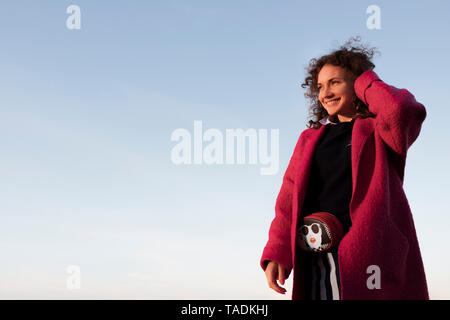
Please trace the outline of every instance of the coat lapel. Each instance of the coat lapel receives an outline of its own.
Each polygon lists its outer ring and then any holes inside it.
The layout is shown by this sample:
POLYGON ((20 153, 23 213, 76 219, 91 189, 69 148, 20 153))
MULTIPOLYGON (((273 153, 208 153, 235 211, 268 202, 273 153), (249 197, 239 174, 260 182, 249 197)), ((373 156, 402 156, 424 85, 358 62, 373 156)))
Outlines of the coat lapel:
POLYGON ((350 208, 353 200, 358 179, 358 175, 359 165, 363 149, 368 137, 369 137, 374 130, 373 119, 369 118, 364 119, 355 119, 354 128, 353 126, 352 135, 351 157, 352 165, 352 198, 350 204, 350 208))
MULTIPOLYGON (((297 222, 302 213, 301 211, 299 216, 299 204, 303 206, 304 199, 308 185, 313 156, 315 148, 325 129, 325 126, 322 126, 318 129, 307 130, 304 137, 305 143, 302 147, 299 148, 296 155, 298 163, 294 178, 294 188, 292 196, 291 248, 293 266, 297 269, 297 274, 301 276, 298 279, 294 274, 294 283, 298 282, 302 283, 303 275, 302 269, 297 265, 295 264, 296 256, 296 242, 297 222)), ((299 288, 298 285, 294 285, 293 296, 302 295, 294 288, 299 288)))
MULTIPOLYGON (((299 204, 303 204, 309 180, 309 176, 310 172, 315 148, 325 131, 325 127, 324 125, 317 129, 309 130, 304 133, 308 135, 304 137, 306 141, 303 148, 299 150, 299 162, 298 169, 294 178, 293 207, 293 218, 292 222, 294 226, 296 226, 298 217, 299 209, 299 204)), ((295 248, 295 235, 291 236, 292 248, 295 248)))

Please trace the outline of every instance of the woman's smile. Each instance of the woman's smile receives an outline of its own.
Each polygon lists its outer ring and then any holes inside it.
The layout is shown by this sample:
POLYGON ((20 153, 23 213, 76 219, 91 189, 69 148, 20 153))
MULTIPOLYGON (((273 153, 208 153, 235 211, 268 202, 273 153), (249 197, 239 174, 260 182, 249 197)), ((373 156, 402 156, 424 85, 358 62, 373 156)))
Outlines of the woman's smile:
POLYGON ((336 99, 330 100, 324 103, 328 106, 332 106, 337 104, 340 100, 340 98, 334 98, 336 99))

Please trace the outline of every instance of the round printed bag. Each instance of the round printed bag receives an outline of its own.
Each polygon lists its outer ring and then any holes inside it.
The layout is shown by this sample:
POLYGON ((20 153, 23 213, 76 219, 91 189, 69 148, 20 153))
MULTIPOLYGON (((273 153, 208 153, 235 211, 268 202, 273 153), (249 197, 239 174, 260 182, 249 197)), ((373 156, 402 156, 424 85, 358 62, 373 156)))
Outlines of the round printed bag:
POLYGON ((343 226, 337 217, 327 212, 317 212, 303 218, 303 222, 298 229, 297 242, 299 246, 302 250, 316 252, 325 252, 339 243, 343 235, 343 226))

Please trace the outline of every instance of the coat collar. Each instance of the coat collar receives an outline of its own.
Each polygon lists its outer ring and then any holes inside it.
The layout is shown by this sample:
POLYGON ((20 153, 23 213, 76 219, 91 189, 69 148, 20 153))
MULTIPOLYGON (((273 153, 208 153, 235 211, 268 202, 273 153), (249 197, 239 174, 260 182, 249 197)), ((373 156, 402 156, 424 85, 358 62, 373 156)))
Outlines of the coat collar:
POLYGON ((330 123, 334 125, 334 124, 338 124, 336 122, 332 122, 330 119, 330 116, 328 115, 324 117, 320 120, 319 121, 322 125, 326 125, 330 123))
MULTIPOLYGON (((337 122, 333 120, 333 118, 328 115, 324 117, 320 120, 318 121, 323 125, 331 124, 334 125, 339 123, 339 121, 337 121, 337 122)), ((352 121, 356 120, 357 119, 353 119, 352 121)))

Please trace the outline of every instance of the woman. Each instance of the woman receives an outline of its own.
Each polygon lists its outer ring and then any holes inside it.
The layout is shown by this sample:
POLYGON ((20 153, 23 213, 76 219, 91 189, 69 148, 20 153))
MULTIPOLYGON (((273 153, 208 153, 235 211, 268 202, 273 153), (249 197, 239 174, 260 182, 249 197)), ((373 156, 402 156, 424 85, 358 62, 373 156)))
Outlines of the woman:
POLYGON ((275 216, 269 229, 269 239, 259 262, 265 272, 270 287, 277 292, 283 294, 287 291, 276 282, 282 285, 293 269, 293 286, 292 299, 318 300, 369 299, 429 299, 424 269, 412 216, 403 188, 405 162, 408 149, 417 138, 426 115, 425 107, 416 101, 413 95, 405 89, 398 89, 383 82, 373 70, 375 66, 371 61, 375 50, 360 46, 353 46, 352 39, 339 49, 318 59, 312 59, 308 68, 309 73, 301 87, 308 87, 306 96, 310 98, 313 120, 309 121, 309 128, 301 133, 285 174, 275 208, 275 216), (344 235, 338 244, 324 252, 308 251, 299 246, 300 227, 306 234, 305 217, 315 212, 324 212, 338 219, 344 230, 344 235))

